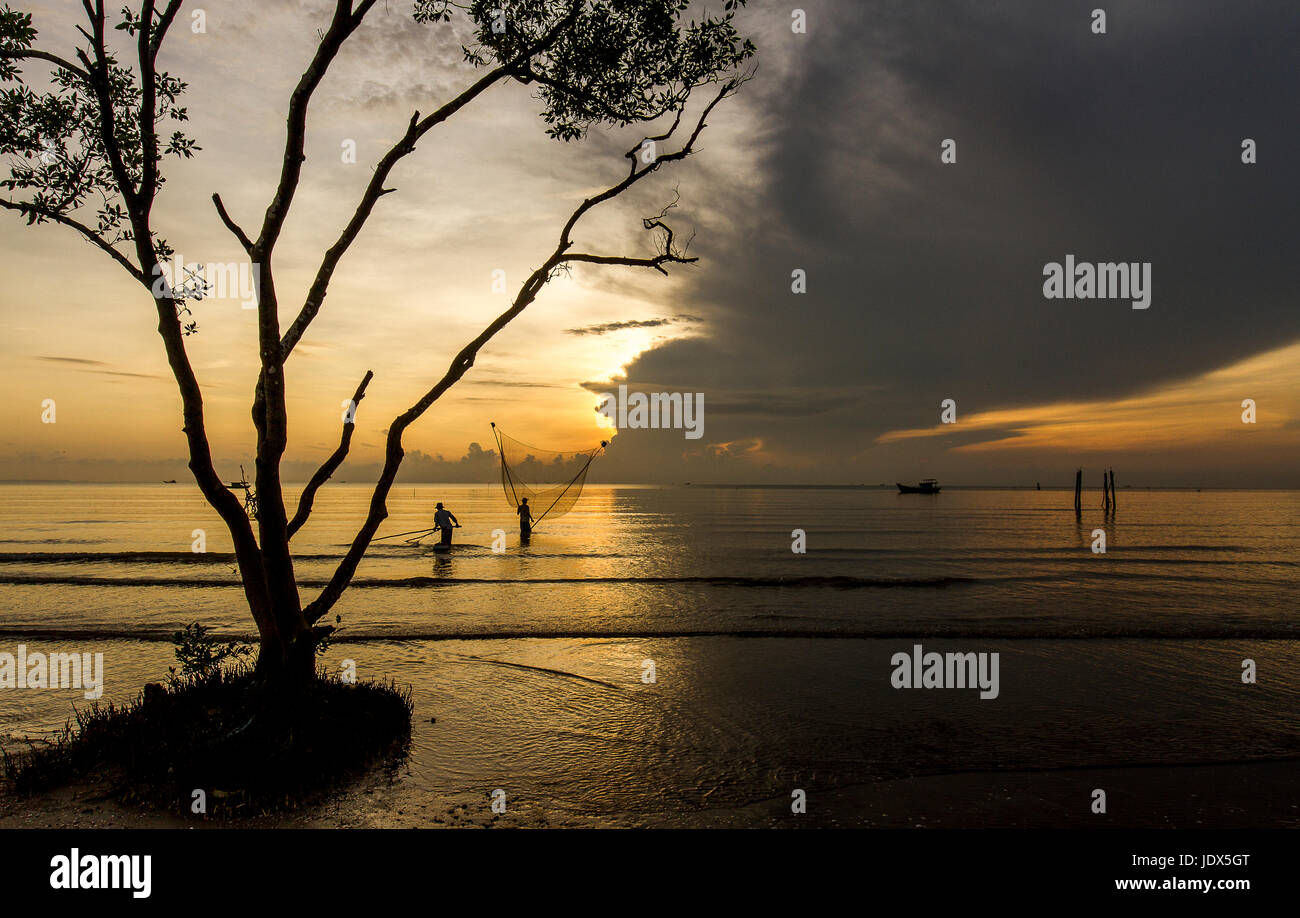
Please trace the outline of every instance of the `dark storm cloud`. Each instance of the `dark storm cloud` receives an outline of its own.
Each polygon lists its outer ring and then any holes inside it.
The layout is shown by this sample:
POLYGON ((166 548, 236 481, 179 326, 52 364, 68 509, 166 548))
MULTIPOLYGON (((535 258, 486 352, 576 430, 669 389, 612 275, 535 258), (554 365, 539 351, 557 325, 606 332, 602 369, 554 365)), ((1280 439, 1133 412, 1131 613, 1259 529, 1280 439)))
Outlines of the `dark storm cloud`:
POLYGON ((716 220, 696 241, 703 260, 688 298, 710 320, 712 339, 672 342, 645 354, 627 369, 630 383, 649 378, 685 391, 706 391, 716 404, 755 391, 810 393, 782 404, 785 417, 709 415, 708 441, 759 436, 769 445, 842 456, 866 450, 882 431, 936 424, 941 399, 954 398, 963 413, 1063 399, 1110 398, 1212 369, 1300 338, 1294 251, 1300 223, 1291 153, 1300 143, 1294 108, 1300 83, 1292 39, 1300 30, 1300 4, 1174 0, 1106 4, 1108 34, 1090 32, 1091 2, 908 2, 808 3, 808 35, 790 35, 783 9, 753 11, 768 27, 759 51, 788 57, 790 67, 762 70, 743 94, 770 127, 758 195, 734 203, 729 229, 716 220), (1152 262, 1151 308, 1139 312, 1120 300, 1044 300, 1042 266, 1069 253, 1081 260, 1152 262), (859 396, 820 413, 811 394, 851 391, 859 396), (1247 136, 1260 144, 1258 165, 1240 163, 1240 143, 1247 136), (790 271, 807 270, 807 294, 790 293, 790 271), (941 165, 940 143, 954 138, 959 162, 941 165))
MULTIPOLYGON (((866 391, 852 391, 838 389, 813 389, 801 391, 776 391, 761 389, 749 391, 730 389, 715 394, 707 401, 707 411, 714 416, 758 416, 766 418, 787 419, 797 415, 819 415, 843 409, 862 407, 867 396, 866 391)), ((613 392, 621 384, 628 384, 624 378, 600 382, 590 381, 579 384, 582 388, 597 395, 613 392)), ((669 391, 678 391, 676 387, 667 383, 659 384, 645 377, 639 377, 633 389, 645 393, 669 391)))

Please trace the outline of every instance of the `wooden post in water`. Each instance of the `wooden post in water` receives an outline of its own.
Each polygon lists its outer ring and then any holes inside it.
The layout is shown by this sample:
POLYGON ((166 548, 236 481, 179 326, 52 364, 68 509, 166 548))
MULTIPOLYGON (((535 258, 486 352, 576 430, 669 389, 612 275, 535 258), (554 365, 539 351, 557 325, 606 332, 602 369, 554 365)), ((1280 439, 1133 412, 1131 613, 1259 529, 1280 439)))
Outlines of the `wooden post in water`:
POLYGON ((1111 506, 1109 479, 1109 472, 1103 469, 1103 503, 1102 507, 1104 514, 1109 514, 1111 506))
POLYGON ((1117 509, 1117 498, 1115 488, 1115 479, 1113 469, 1111 469, 1109 473, 1110 483, 1110 492, 1111 498, 1110 503, 1112 513, 1117 509))
POLYGON ((1081 516, 1082 508, 1081 500, 1082 482, 1082 468, 1077 468, 1076 473, 1074 496, 1074 508, 1077 516, 1081 516))

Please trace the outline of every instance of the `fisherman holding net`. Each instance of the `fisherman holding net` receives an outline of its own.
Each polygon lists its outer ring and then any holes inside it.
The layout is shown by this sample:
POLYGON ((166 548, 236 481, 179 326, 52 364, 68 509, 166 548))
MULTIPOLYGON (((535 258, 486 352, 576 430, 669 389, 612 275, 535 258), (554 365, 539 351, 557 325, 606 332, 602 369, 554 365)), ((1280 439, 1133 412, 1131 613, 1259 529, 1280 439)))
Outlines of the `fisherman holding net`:
POLYGON ((536 526, 545 520, 563 516, 574 506, 582 492, 588 471, 594 459, 608 444, 604 441, 594 448, 565 451, 540 449, 509 437, 492 423, 500 463, 501 481, 506 500, 515 510, 519 518, 521 542, 527 542, 536 526))
POLYGON ((527 542, 531 536, 532 514, 528 504, 528 497, 523 497, 517 511, 520 524, 520 536, 521 542, 527 542))
POLYGON ((439 545, 450 548, 452 541, 452 529, 460 526, 455 516, 445 509, 442 502, 437 502, 433 520, 436 528, 440 533, 441 540, 439 545))

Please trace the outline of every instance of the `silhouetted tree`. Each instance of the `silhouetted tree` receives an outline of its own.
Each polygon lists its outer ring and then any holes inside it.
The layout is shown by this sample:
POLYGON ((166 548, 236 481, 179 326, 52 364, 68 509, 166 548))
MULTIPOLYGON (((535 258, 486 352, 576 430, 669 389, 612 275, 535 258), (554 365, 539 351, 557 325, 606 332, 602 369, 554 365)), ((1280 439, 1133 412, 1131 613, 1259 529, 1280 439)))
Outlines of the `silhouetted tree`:
MULTIPOLYGON (((464 16, 476 37, 464 55, 481 73, 474 82, 427 114, 413 113, 401 138, 380 158, 351 218, 324 254, 301 306, 284 328, 272 259, 302 175, 309 103, 329 68, 378 0, 336 0, 330 21, 288 102, 286 140, 279 180, 259 227, 247 233, 213 194, 214 209, 260 272, 258 311, 259 372, 251 411, 256 435, 255 518, 217 476, 205 427, 203 398, 184 341, 196 329, 187 304, 204 296, 204 284, 191 276, 167 281, 163 265, 174 253, 153 225, 153 205, 164 183, 161 166, 166 157, 192 157, 199 148, 179 127, 189 115, 179 101, 188 84, 156 67, 157 57, 184 0, 140 0, 138 12, 123 8, 117 26, 108 25, 103 0, 82 0, 85 19, 74 60, 38 48, 30 14, 5 7, 0 16, 0 151, 12 157, 7 199, 0 203, 32 224, 54 223, 69 228, 105 252, 149 292, 158 315, 158 331, 181 396, 190 467, 199 488, 231 532, 245 596, 261 637, 257 671, 265 679, 308 679, 314 672, 314 645, 333 628, 318 624, 340 598, 387 513, 386 500, 404 454, 402 434, 472 367, 481 348, 534 301, 550 277, 576 263, 653 268, 691 262, 667 221, 671 206, 641 222, 656 237, 655 253, 644 257, 576 251, 573 235, 581 218, 661 169, 690 155, 710 113, 746 79, 736 71, 755 50, 736 30, 732 17, 745 0, 726 0, 721 15, 687 19, 689 3, 673 0, 415 0, 413 18, 432 27, 464 16), (388 427, 384 464, 363 523, 321 594, 304 604, 294 573, 291 539, 310 517, 314 496, 348 453, 354 421, 345 422, 339 446, 310 481, 290 518, 279 473, 287 439, 285 364, 324 304, 334 272, 388 189, 388 176, 425 136, 503 80, 535 86, 547 134, 561 141, 578 141, 595 125, 624 126, 672 118, 666 130, 648 139, 676 149, 645 159, 641 142, 626 154, 631 164, 623 178, 579 203, 560 230, 554 250, 524 281, 508 307, 460 350, 443 376, 388 427), (683 124, 691 96, 703 86, 710 89, 697 117, 683 124), (123 65, 109 38, 119 29, 133 45, 123 65), (26 73, 30 64, 41 64, 49 83, 33 84, 26 73)), ((372 378, 368 372, 352 397, 359 404, 372 378)))

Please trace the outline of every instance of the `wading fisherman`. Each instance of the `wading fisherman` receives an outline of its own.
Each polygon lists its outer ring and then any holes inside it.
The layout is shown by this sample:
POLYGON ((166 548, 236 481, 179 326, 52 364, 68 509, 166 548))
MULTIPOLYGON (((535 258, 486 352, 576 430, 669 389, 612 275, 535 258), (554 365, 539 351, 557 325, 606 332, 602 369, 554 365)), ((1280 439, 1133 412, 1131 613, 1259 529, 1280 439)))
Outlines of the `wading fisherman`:
POLYGON ((520 527, 520 535, 521 541, 526 542, 530 538, 531 532, 531 524, 533 520, 531 510, 528 505, 528 498, 524 497, 516 511, 519 517, 520 527))
POLYGON ((442 502, 437 502, 434 518, 435 528, 440 531, 441 540, 440 545, 450 547, 452 540, 452 528, 459 528, 459 523, 454 515, 445 509, 442 502))

